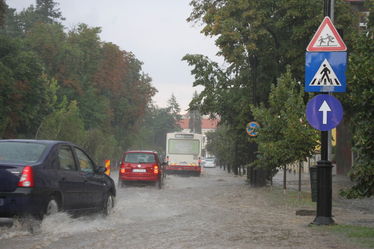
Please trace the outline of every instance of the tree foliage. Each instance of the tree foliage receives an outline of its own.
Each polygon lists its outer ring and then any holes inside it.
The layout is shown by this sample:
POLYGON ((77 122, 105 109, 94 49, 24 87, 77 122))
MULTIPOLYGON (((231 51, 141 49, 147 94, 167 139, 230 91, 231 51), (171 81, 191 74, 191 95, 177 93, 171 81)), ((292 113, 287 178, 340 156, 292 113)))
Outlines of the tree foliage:
POLYGON ((131 146, 135 149, 153 149, 158 151, 163 154, 165 154, 166 142, 166 134, 170 132, 180 131, 180 127, 177 122, 180 121, 181 117, 179 113, 179 106, 174 95, 172 95, 168 102, 168 106, 165 108, 159 108, 156 106, 150 106, 147 111, 144 117, 144 121, 141 127, 134 140, 136 142, 131 146))
POLYGON ((3 26, 5 18, 6 10, 7 10, 5 0, 0 0, 0 27, 3 26))
POLYGON ((52 109, 51 103, 54 97, 54 93, 50 91, 50 81, 44 72, 42 63, 35 52, 25 49, 27 47, 23 41, 17 38, 11 38, 7 36, 1 35, 0 40, 0 110, 1 114, 0 137, 17 137, 18 135, 29 136, 33 136, 35 133, 42 117, 49 113, 52 109))
POLYGON ((176 98, 174 94, 173 93, 167 102, 168 103, 167 110, 173 117, 173 119, 177 122, 181 120, 182 118, 181 114, 181 110, 176 98))
POLYGON ((80 115, 79 109, 77 105, 77 101, 71 101, 69 104, 65 98, 59 108, 55 111, 45 117, 40 126, 38 132, 36 136, 37 139, 46 139, 57 140, 70 141, 77 144, 84 144, 85 136, 84 124, 83 120, 80 115))
POLYGON ((233 154, 231 148, 233 148, 233 146, 234 142, 232 137, 230 136, 228 127, 224 125, 220 125, 215 132, 209 132, 206 134, 207 138, 207 143, 206 150, 211 154, 215 155, 220 166, 228 166, 232 163, 233 159, 233 154))
MULTIPOLYGON (((191 132, 200 134, 202 133, 201 120, 202 117, 198 109, 191 109, 190 107, 189 112, 189 128, 191 132)), ((193 97, 193 99, 198 98, 198 94, 195 90, 193 97)))
POLYGON ((91 152, 94 158, 101 161, 132 146, 134 134, 140 131, 153 97, 157 90, 152 86, 152 79, 142 71, 142 62, 138 60, 134 54, 120 49, 117 45, 101 41, 100 36, 101 28, 80 24, 69 30, 60 23, 64 19, 57 3, 52 0, 37 0, 35 4, 18 13, 5 5, 5 22, 0 32, 0 138, 29 138, 58 139, 71 141, 81 145, 91 152))
MULTIPOLYGON (((248 108, 243 107, 249 104, 257 104, 261 102, 266 102, 271 84, 275 84, 278 77, 285 72, 286 65, 290 65, 292 74, 298 79, 303 78, 304 66, 304 52, 311 37, 322 19, 322 1, 312 0, 297 1, 293 0, 281 0, 277 1, 269 0, 258 1, 252 0, 192 0, 190 4, 193 10, 188 20, 192 22, 202 22, 203 26, 202 32, 206 35, 216 37, 216 44, 220 50, 218 54, 223 56, 228 65, 226 69, 218 68, 217 63, 210 62, 207 58, 201 55, 188 55, 183 58, 194 68, 192 72, 195 76, 194 85, 204 85, 205 90, 199 99, 205 101, 205 106, 211 106, 210 111, 214 111, 212 106, 220 105, 222 100, 235 99, 234 103, 239 103, 239 112, 234 113, 244 116, 250 114, 248 108)), ((343 1, 337 1, 336 8, 336 21, 338 28, 343 28, 348 44, 354 25, 355 16, 348 4, 343 1)), ((225 110, 236 107, 231 102, 225 110)))
POLYGON ((267 168, 273 173, 277 167, 285 166, 296 161, 305 161, 307 157, 312 155, 317 144, 318 138, 318 132, 308 125, 306 121, 305 114, 304 91, 292 76, 291 72, 288 71, 280 77, 277 85, 273 85, 269 97, 269 104, 267 108, 263 103, 260 107, 252 106, 254 117, 260 124, 260 128, 258 131, 258 135, 255 140, 259 144, 258 153, 258 158, 254 163, 254 165, 267 168))
MULTIPOLYGON (((348 96, 343 99, 346 112, 350 118, 353 135, 353 148, 355 157, 355 161, 352 169, 349 174, 355 185, 350 189, 345 191, 343 194, 349 198, 366 197, 374 195, 374 131, 373 127, 374 119, 374 76, 374 43, 373 34, 374 28, 373 23, 369 23, 369 27, 368 32, 363 33, 354 40, 351 53, 349 58, 348 77, 348 96)), ((374 6, 371 6, 371 17, 373 14, 373 10, 374 6)))
MULTIPOLYGON (((245 157, 247 163, 255 158, 247 154, 255 153, 256 147, 250 141, 246 140, 245 128, 247 123, 254 120, 253 108, 259 107, 262 102, 260 113, 270 119, 272 114, 267 109, 273 100, 269 99, 272 84, 274 90, 277 83, 276 79, 286 72, 286 65, 290 65, 289 73, 298 81, 302 81, 304 74, 305 49, 323 17, 323 1, 315 0, 276 0, 191 0, 190 4, 193 9, 188 21, 202 23, 202 33, 208 36, 215 37, 215 42, 219 49, 218 54, 224 57, 226 65, 222 67, 205 56, 201 55, 187 55, 183 58, 192 68, 191 72, 195 77, 194 86, 200 85, 204 87, 198 98, 194 98, 189 106, 200 110, 204 114, 217 114, 221 117, 222 123, 226 125, 233 142, 229 151, 236 152, 233 160, 235 164, 245 157)), ((335 15, 335 21, 337 28, 342 30, 345 35, 345 40, 348 45, 356 33, 357 16, 347 2, 340 0, 336 2, 335 15)), ((273 166, 283 164, 294 158, 300 159, 304 157, 305 148, 300 148, 299 155, 286 155, 282 158, 267 157, 271 160, 267 162, 273 166)), ((274 130, 276 135, 283 136, 280 125, 290 126, 301 128, 294 123, 271 122, 269 130, 274 130)), ((286 151, 288 148, 280 147, 281 141, 270 144, 275 153, 281 154, 281 150, 286 151)), ((278 103, 278 108, 292 108, 292 102, 285 106, 286 98, 278 103)), ((289 112, 287 118, 299 120, 301 116, 298 110, 293 118, 289 112)), ((297 137, 292 136, 293 141, 288 142, 298 142, 297 137)), ((283 95, 288 97, 288 88, 283 95)))

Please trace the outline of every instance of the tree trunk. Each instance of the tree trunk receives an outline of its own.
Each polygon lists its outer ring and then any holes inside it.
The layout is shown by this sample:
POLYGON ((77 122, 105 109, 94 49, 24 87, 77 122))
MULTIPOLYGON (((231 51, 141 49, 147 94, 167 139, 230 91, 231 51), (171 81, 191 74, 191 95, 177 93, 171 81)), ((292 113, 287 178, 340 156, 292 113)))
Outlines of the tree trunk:
POLYGON ((352 167, 352 147, 351 143, 352 139, 352 135, 349 128, 349 123, 346 119, 342 119, 344 120, 338 125, 336 133, 336 151, 335 155, 336 167, 336 171, 338 175, 347 175, 347 174, 352 167))
POLYGON ((301 177, 302 163, 303 162, 299 161, 299 165, 298 180, 298 191, 301 192, 301 177))
POLYGON ((287 175, 287 170, 286 165, 284 166, 283 175, 284 173, 283 178, 283 188, 285 194, 287 188, 286 183, 287 178, 286 173, 287 175))
POLYGON ((247 175, 246 173, 247 177, 247 181, 249 181, 250 185, 253 186, 253 181, 252 183, 251 175, 253 171, 253 168, 248 166, 247 169, 247 175))

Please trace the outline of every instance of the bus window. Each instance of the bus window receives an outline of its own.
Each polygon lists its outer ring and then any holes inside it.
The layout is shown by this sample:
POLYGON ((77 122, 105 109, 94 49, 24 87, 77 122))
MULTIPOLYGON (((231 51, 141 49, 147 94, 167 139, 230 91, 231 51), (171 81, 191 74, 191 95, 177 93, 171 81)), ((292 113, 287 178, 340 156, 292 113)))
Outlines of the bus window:
POLYGON ((188 154, 197 155, 199 154, 200 146, 200 141, 198 140, 193 140, 187 139, 189 140, 170 139, 168 142, 168 153, 171 154, 188 154))

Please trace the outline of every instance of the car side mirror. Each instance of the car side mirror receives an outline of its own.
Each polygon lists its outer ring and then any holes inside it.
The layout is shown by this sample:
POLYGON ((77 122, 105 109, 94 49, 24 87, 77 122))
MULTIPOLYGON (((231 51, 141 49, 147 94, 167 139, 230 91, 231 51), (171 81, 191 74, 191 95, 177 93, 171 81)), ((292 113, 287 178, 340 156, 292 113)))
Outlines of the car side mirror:
POLYGON ((106 168, 103 166, 99 166, 97 169, 97 173, 100 174, 104 174, 106 172, 106 168))

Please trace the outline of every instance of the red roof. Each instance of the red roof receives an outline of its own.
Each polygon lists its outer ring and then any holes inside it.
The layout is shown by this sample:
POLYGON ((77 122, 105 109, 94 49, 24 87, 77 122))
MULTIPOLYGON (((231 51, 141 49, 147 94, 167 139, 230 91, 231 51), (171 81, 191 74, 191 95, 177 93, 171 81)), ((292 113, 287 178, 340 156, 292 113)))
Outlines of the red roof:
POLYGON ((204 129, 216 129, 218 125, 219 120, 217 119, 202 119, 201 122, 201 128, 204 129))
POLYGON ((181 120, 177 123, 182 129, 188 129, 189 127, 189 119, 183 119, 181 120))
MULTIPOLYGON (((201 119, 201 128, 204 129, 216 129, 218 125, 219 121, 219 119, 203 119, 205 118, 201 119)), ((186 118, 179 121, 178 124, 182 129, 188 129, 189 127, 189 120, 191 119, 186 118)))

